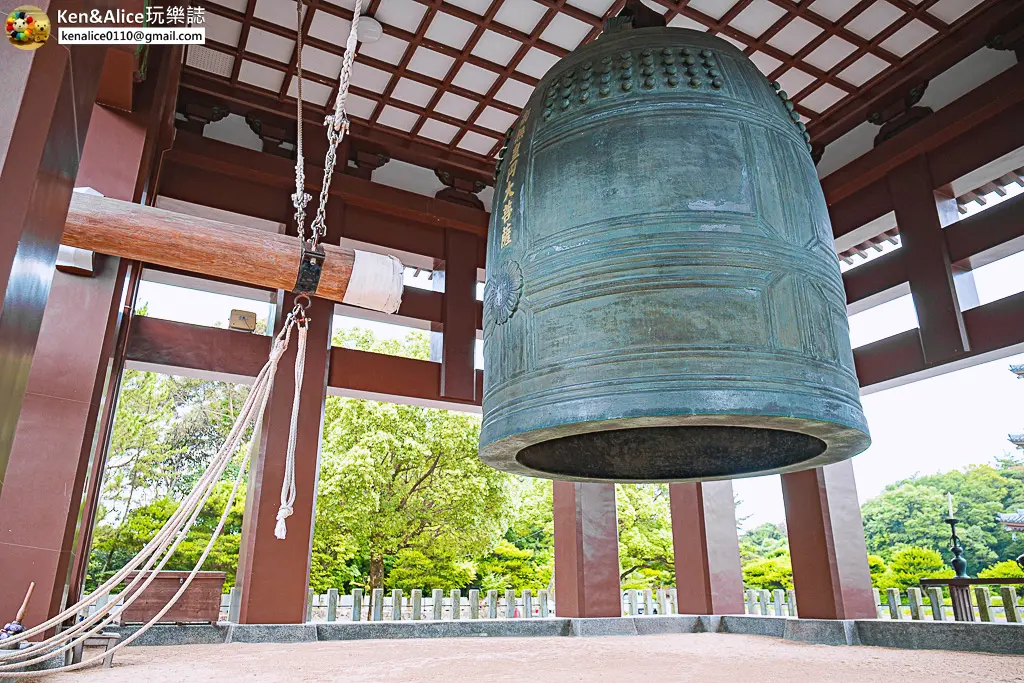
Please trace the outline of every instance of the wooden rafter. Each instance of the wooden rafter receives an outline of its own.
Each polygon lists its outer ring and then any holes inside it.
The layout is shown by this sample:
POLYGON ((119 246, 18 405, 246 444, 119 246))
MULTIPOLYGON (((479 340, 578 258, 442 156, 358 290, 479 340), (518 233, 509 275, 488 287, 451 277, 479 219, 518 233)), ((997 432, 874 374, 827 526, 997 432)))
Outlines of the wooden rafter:
MULTIPOLYGON (((858 0, 834 22, 815 12, 815 3, 790 0, 766 0, 783 14, 755 36, 746 34, 734 25, 738 17, 757 6, 754 0, 738 0, 719 18, 710 17, 691 5, 688 0, 651 0, 664 8, 667 22, 680 16, 736 43, 749 55, 758 53, 778 61, 778 66, 766 74, 770 80, 784 79, 790 69, 798 69, 814 80, 790 95, 816 143, 826 144, 862 121, 875 108, 904 95, 908 89, 936 75, 981 45, 993 25, 1012 11, 1013 0, 987 0, 948 25, 931 11, 939 0, 885 0, 901 14, 868 39, 850 28, 855 20, 883 0, 858 0), (936 33, 902 57, 887 49, 888 40, 913 22, 919 22, 936 33), (798 20, 807 21, 820 32, 792 54, 772 44, 775 38, 798 20), (835 36, 853 47, 849 54, 825 70, 810 64, 806 58, 835 36), (866 82, 855 86, 841 75, 851 66, 871 55, 886 66, 866 82), (838 100, 821 111, 812 110, 814 95, 826 85, 839 90, 838 100)), ((416 115, 408 130, 388 129, 387 136, 439 146, 433 141, 422 138, 423 127, 432 119, 458 128, 444 149, 484 160, 492 159, 501 145, 502 133, 481 125, 478 119, 488 107, 517 116, 521 107, 497 99, 496 95, 510 79, 532 88, 539 80, 517 70, 527 53, 533 48, 560 58, 570 51, 540 37, 559 14, 584 23, 588 28, 583 43, 597 39, 605 18, 621 11, 623 0, 616 0, 601 17, 559 0, 532 0, 545 9, 541 19, 528 33, 498 22, 495 18, 509 0, 492 0, 482 15, 441 0, 413 0, 426 9, 414 31, 384 23, 384 34, 405 44, 403 52, 387 62, 361 53, 356 61, 388 74, 388 82, 374 91, 353 86, 352 93, 374 103, 367 122, 375 126, 387 105, 416 115), (488 30, 520 44, 511 60, 503 66, 473 54, 488 30), (468 40, 460 48, 443 43, 443 37, 428 32, 434 19, 443 14, 470 23, 473 28, 468 40), (409 69, 413 54, 420 46, 455 60, 443 77, 428 76, 409 69), (454 84, 464 64, 470 64, 496 74, 487 92, 476 92, 454 84), (435 89, 428 101, 421 107, 392 97, 402 78, 411 80, 435 89), (447 91, 474 102, 473 113, 464 120, 437 112, 438 103, 447 91), (480 154, 464 149, 466 134, 474 133, 493 140, 487 152, 480 154)), ((260 56, 247 43, 251 27, 293 40, 297 37, 293 26, 279 25, 254 15, 255 2, 249 2, 243 12, 210 2, 205 5, 209 13, 240 23, 242 38, 237 46, 208 41, 208 48, 235 57, 228 84, 244 96, 255 87, 238 79, 244 59, 284 73, 275 97, 286 101, 296 67, 295 49, 287 63, 260 56)), ((307 3, 307 14, 302 29, 306 44, 336 56, 344 56, 343 36, 329 42, 308 35, 315 15, 321 12, 351 21, 351 10, 322 0, 300 0, 307 3)), ((331 88, 330 102, 335 96, 336 80, 333 74, 309 74, 309 80, 331 88)), ((373 15, 387 0, 371 0, 364 13, 373 15)))
MULTIPOLYGON (((297 40, 286 70, 285 75, 279 95, 279 99, 283 100, 287 97, 291 82, 296 73, 297 69, 299 53, 299 42, 297 40)), ((320 0, 308 0, 308 5, 304 11, 302 26, 299 27, 304 45, 309 38, 309 31, 316 12, 320 5, 320 0)), ((307 70, 304 69, 304 77, 307 70)), ((342 57, 345 51, 342 50, 342 57)), ((328 102, 333 101, 330 98, 328 102)))

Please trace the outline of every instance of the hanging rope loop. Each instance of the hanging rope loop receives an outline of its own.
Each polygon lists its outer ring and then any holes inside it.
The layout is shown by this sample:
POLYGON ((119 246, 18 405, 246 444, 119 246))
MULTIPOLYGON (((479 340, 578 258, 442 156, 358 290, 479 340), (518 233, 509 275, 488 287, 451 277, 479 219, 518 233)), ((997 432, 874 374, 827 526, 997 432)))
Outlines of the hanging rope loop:
POLYGON ((50 661, 84 642, 121 617, 155 580, 194 526, 218 483, 236 457, 241 457, 232 487, 217 525, 193 568, 176 592, 147 623, 106 652, 60 669, 65 671, 83 668, 97 663, 107 656, 128 646, 163 618, 188 589, 209 556, 224 527, 242 483, 250 460, 259 451, 260 429, 272 390, 278 362, 287 349, 293 328, 297 327, 303 345, 306 325, 297 319, 297 315, 305 316, 305 302, 299 302, 298 310, 293 309, 281 331, 274 339, 269 359, 260 371, 229 434, 190 494, 181 502, 161 528, 141 551, 88 596, 46 621, 4 641, 4 645, 17 649, 0 651, 0 679, 49 676, 54 671, 24 671, 25 667, 50 661), (253 429, 249 448, 241 449, 247 430, 252 425, 253 429), (119 599, 109 599, 113 590, 126 583, 119 599), (45 632, 63 624, 64 629, 46 638, 45 632), (27 642, 34 637, 42 638, 37 642, 27 642), (106 604, 98 605, 102 598, 107 598, 106 604))
POLYGON ((276 519, 275 537, 283 541, 287 536, 287 527, 286 520, 294 513, 294 504, 297 494, 295 480, 295 459, 300 401, 303 381, 309 318, 305 315, 309 299, 308 295, 300 294, 296 299, 295 306, 288 319, 288 324, 296 328, 298 334, 296 356, 294 371, 294 389, 284 476, 282 486, 280 504, 276 519))
POLYGON ((339 75, 338 91, 333 112, 324 119, 328 143, 316 214, 310 227, 311 235, 307 242, 305 230, 305 209, 311 198, 305 191, 303 140, 302 54, 304 46, 302 0, 296 0, 297 10, 296 74, 299 79, 297 89, 296 188, 292 198, 296 210, 295 217, 298 235, 302 243, 299 270, 297 275, 295 307, 288 317, 283 332, 287 341, 293 326, 299 329, 295 369, 295 382, 288 448, 275 534, 278 539, 285 539, 287 535, 286 519, 292 515, 296 495, 295 476, 295 453, 298 424, 298 415, 304 366, 308 320, 306 310, 317 287, 324 260, 324 253, 319 243, 326 235, 326 209, 334 171, 337 164, 337 151, 350 129, 346 106, 353 65, 358 43, 358 30, 363 0, 355 0, 352 20, 339 75))

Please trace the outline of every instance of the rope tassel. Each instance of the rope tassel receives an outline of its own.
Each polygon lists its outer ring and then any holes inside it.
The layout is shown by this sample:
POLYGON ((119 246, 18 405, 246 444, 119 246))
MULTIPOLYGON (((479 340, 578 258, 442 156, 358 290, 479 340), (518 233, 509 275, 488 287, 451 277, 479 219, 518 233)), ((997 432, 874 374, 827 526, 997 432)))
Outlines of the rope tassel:
POLYGON ((297 325, 298 333, 294 378, 294 390, 284 477, 282 484, 281 501, 277 516, 275 535, 280 541, 287 538, 287 527, 286 520, 293 514, 296 495, 295 472, 295 456, 300 402, 305 360, 308 329, 307 322, 304 317, 297 325))

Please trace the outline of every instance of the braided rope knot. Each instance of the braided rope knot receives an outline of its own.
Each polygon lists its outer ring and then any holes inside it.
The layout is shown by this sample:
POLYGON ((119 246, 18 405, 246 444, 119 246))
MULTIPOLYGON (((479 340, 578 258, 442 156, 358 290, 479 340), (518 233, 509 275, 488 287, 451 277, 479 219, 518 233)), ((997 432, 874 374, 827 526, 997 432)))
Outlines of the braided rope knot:
POLYGON ((296 208, 304 209, 312 198, 310 194, 303 192, 296 192, 291 195, 293 206, 296 208))
POLYGON ((287 531, 286 519, 294 514, 292 505, 282 503, 277 514, 277 521, 275 529, 275 537, 280 540, 286 539, 287 531))

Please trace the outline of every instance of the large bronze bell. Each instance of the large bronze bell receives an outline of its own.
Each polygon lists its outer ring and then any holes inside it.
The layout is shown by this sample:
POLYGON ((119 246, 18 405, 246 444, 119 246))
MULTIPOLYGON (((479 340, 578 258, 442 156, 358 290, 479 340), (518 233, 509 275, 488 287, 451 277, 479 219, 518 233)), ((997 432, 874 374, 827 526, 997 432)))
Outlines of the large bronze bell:
POLYGON ((600 39, 569 54, 543 78, 513 129, 499 164, 489 238, 484 313, 485 386, 480 454, 484 461, 500 470, 559 479, 630 481, 721 479, 806 469, 851 457, 870 445, 849 340, 845 298, 828 215, 803 126, 789 103, 737 48, 708 34, 673 27, 636 28, 619 16, 600 39))

